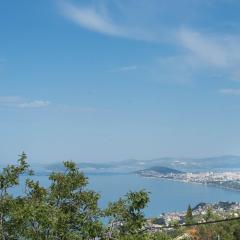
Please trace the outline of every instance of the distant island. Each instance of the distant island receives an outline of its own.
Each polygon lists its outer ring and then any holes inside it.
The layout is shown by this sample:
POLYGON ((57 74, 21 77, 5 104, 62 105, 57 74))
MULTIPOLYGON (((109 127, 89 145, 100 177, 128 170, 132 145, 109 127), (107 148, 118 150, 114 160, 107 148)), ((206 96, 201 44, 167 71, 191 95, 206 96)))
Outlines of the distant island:
POLYGON ((160 166, 154 166, 152 167, 147 169, 136 171, 136 173, 144 176, 148 175, 152 176, 151 175, 155 173, 162 175, 180 174, 184 173, 184 172, 174 169, 168 167, 160 166))
MULTIPOLYGON (((228 155, 223 156, 202 158, 177 158, 165 157, 147 160, 142 160, 130 159, 121 161, 103 162, 81 162, 77 163, 78 167, 85 173, 108 174, 130 174, 134 173, 144 177, 158 178, 171 180, 209 185, 220 187, 232 190, 240 190, 240 156, 228 155)), ((41 174, 48 174, 54 171, 63 171, 62 164, 60 163, 53 163, 40 166, 37 167, 35 172, 41 174)))
MULTIPOLYGON (((223 156, 199 158, 164 157, 153 159, 142 160, 130 159, 121 161, 101 162, 88 161, 88 162, 75 161, 80 169, 81 169, 85 172, 98 172, 125 173, 129 173, 140 170, 145 169, 149 169, 158 166, 169 168, 184 172, 206 172, 210 169, 215 172, 218 171, 233 171, 240 170, 240 156, 228 155, 223 155, 223 156)), ((61 161, 56 163, 46 164, 42 164, 40 167, 47 172, 56 171, 62 171, 62 165, 61 161)))

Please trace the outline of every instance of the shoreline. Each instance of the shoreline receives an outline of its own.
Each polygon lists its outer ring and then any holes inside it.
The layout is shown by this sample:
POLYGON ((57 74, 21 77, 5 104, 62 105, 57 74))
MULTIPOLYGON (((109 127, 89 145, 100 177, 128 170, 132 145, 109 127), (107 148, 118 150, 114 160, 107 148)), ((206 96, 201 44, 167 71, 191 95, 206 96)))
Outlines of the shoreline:
POLYGON ((171 181, 189 184, 195 184, 208 186, 216 188, 220 188, 225 190, 237 192, 240 192, 240 189, 228 187, 227 186, 223 186, 219 184, 215 183, 217 184, 211 183, 204 183, 192 181, 188 181, 179 179, 176 179, 164 177, 152 176, 148 176, 141 174, 136 174, 136 175, 144 178, 155 179, 171 181))

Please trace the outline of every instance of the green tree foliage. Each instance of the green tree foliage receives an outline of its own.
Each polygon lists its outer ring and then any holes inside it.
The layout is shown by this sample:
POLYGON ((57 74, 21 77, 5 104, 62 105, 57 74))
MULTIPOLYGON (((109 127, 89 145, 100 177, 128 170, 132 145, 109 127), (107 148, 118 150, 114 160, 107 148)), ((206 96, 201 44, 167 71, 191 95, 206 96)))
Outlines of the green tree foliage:
POLYGON ((0 239, 4 240, 13 238, 13 230, 15 225, 14 221, 14 217, 15 211, 19 206, 18 202, 22 202, 17 198, 13 198, 13 197, 9 192, 10 189, 17 186, 19 183, 19 176, 23 174, 28 172, 29 174, 31 173, 27 171, 29 167, 26 161, 27 157, 25 153, 22 153, 19 158, 18 161, 18 165, 14 166, 15 165, 9 165, 0 172, 0 239))
POLYGON ((136 234, 143 226, 145 222, 145 218, 142 210, 145 208, 149 200, 148 193, 144 191, 134 192, 129 192, 125 197, 120 199, 116 203, 111 203, 107 209, 103 210, 98 207, 98 201, 101 197, 98 193, 87 188, 88 182, 87 178, 77 167, 75 163, 71 162, 64 162, 65 171, 61 172, 54 172, 49 176, 50 184, 49 188, 45 188, 37 181, 33 181, 32 174, 26 161, 27 157, 25 153, 22 153, 18 161, 18 165, 9 165, 0 172, 0 239, 4 240, 13 239, 22 239, 26 240, 30 239, 71 240, 96 239, 94 238, 110 239, 111 237, 106 226, 101 221, 103 217, 111 218, 114 223, 118 223, 120 227, 117 237, 136 234), (25 179, 25 189, 21 196, 14 197, 9 191, 14 187, 18 187, 20 178, 25 179))
POLYGON ((86 188, 89 180, 79 170, 73 162, 64 162, 65 172, 52 173, 49 177, 51 183, 49 188, 42 187, 39 183, 32 180, 30 176, 29 166, 26 162, 27 155, 23 153, 20 157, 18 166, 10 165, 3 169, 0 175, 0 229, 1 239, 74 239, 90 239, 101 236, 103 229, 103 225, 99 218, 103 215, 98 207, 99 194, 86 188), (12 187, 16 187, 19 183, 19 177, 24 174, 28 174, 25 184, 25 191, 21 196, 13 197, 9 191, 12 187))
POLYGON ((116 202, 110 203, 108 207, 105 211, 106 216, 110 217, 110 225, 109 223, 110 228, 108 232, 111 236, 116 234, 122 236, 136 235, 141 231, 145 224, 146 220, 143 213, 143 209, 148 205, 149 199, 148 193, 144 190, 137 192, 130 192, 125 195, 125 197, 120 199, 116 202))
POLYGON ((207 211, 204 217, 204 220, 207 222, 214 219, 214 216, 213 211, 211 207, 209 207, 208 206, 207 211))
POLYGON ((87 178, 81 173, 73 162, 65 162, 64 164, 66 171, 62 173, 52 173, 49 178, 52 182, 50 187, 49 198, 49 206, 56 210, 58 214, 54 214, 55 218, 55 229, 54 237, 62 239, 86 239, 90 237, 96 237, 101 235, 102 227, 101 220, 100 222, 101 211, 98 207, 98 202, 100 195, 96 192, 89 190, 85 190, 88 183, 87 178))
POLYGON ((193 218, 192 209, 190 205, 189 204, 185 218, 186 225, 187 224, 192 224, 193 222, 193 218))

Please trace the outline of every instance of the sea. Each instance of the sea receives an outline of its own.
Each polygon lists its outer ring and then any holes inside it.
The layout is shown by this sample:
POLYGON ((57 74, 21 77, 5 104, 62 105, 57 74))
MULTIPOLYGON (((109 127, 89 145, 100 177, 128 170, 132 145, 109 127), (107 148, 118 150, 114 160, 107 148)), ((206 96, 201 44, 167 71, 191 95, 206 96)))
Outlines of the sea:
MULTIPOLYGON (((100 207, 105 208, 109 202, 115 201, 120 197, 124 196, 128 191, 137 191, 143 189, 149 192, 150 197, 150 201, 147 208, 145 210, 145 215, 148 217, 156 217, 165 212, 177 212, 186 211, 189 204, 193 207, 201 202, 212 203, 221 201, 240 202, 240 192, 201 184, 179 182, 170 180, 151 178, 147 178, 134 174, 113 174, 105 173, 107 174, 100 173, 102 174, 86 174, 89 180, 89 184, 87 188, 98 192, 101 196, 99 203, 100 207)), ((47 175, 38 175, 33 177, 34 179, 39 181, 43 186, 47 187, 50 183, 47 175)), ((24 188, 24 179, 21 178, 20 187, 12 189, 14 195, 19 195, 24 188)))

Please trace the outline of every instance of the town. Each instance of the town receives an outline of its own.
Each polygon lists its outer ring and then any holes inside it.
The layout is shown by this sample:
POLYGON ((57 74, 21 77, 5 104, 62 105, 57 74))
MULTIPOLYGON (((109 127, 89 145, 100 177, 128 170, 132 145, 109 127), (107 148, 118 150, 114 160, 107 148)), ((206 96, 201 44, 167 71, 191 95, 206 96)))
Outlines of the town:
POLYGON ((236 218, 240 217, 240 202, 219 202, 217 203, 200 203, 193 208, 189 206, 187 211, 180 212, 162 213, 158 218, 148 219, 147 223, 148 227, 152 230, 160 230, 166 227, 170 227, 167 229, 171 229, 171 227, 179 226, 189 224, 188 219, 190 216, 191 220, 191 224, 203 223, 217 219, 220 220, 232 218, 236 218))
POLYGON ((138 174, 145 177, 155 178, 166 179, 184 182, 195 183, 204 184, 209 185, 216 186, 232 190, 240 190, 240 172, 238 171, 216 172, 181 172, 173 173, 175 172, 164 173, 153 170, 140 170, 142 171, 138 171, 138 174))

